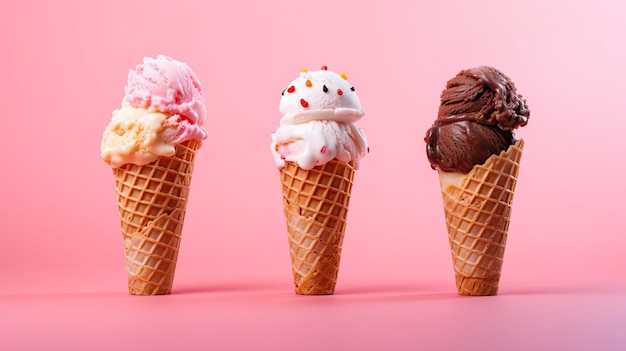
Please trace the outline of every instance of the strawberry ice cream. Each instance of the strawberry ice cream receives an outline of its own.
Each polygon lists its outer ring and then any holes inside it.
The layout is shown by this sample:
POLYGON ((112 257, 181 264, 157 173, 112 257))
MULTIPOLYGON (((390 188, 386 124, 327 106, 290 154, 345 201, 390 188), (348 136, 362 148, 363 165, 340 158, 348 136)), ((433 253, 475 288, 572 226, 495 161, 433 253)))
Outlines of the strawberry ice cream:
POLYGON ((154 161, 160 156, 170 157, 174 154, 175 146, 189 140, 203 140, 208 136, 203 126, 206 115, 206 110, 203 99, 203 88, 195 74, 188 65, 163 55, 153 58, 144 58, 143 64, 139 65, 128 73, 128 81, 120 109, 114 111, 112 118, 103 135, 101 154, 103 160, 115 168, 128 163, 144 165, 154 161))

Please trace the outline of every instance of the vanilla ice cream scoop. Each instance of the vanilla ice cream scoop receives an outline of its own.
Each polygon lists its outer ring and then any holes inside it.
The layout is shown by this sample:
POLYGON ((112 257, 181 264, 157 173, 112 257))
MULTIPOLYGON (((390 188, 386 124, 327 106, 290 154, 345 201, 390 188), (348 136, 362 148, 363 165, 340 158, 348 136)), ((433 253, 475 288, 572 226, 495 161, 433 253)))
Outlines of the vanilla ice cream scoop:
POLYGON ((354 122, 358 120, 365 114, 354 88, 348 83, 346 75, 332 72, 323 67, 322 70, 309 72, 305 70, 283 91, 280 103, 279 110, 283 116, 279 124, 296 124, 316 120, 329 120, 343 122, 354 122))
POLYGON ((271 149, 277 168, 285 167, 285 161, 296 162, 300 168, 308 170, 316 166, 320 166, 336 158, 344 162, 353 161, 357 169, 360 160, 368 151, 367 139, 362 131, 352 123, 363 117, 364 113, 354 87, 350 85, 344 73, 338 74, 323 68, 318 71, 304 71, 283 90, 278 110, 282 113, 279 127, 272 135, 271 149))

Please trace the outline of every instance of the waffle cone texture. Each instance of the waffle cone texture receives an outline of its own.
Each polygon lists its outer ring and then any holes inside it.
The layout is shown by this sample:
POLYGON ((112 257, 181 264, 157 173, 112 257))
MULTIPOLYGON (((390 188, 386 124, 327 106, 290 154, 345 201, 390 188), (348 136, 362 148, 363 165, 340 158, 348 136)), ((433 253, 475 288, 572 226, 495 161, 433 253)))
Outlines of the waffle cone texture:
POLYGON ((282 186, 284 213, 287 227, 295 293, 301 295, 328 295, 334 293, 337 279, 354 174, 354 164, 342 162, 336 159, 307 171, 301 168, 296 163, 288 162, 280 171, 282 186))
POLYGON ((129 293, 133 295, 161 295, 171 293, 180 244, 196 151, 201 145, 201 141, 191 140, 176 146, 175 156, 169 157, 160 157, 152 163, 141 166, 129 164, 113 169, 116 180, 117 199, 126 260, 129 293))
MULTIPOLYGON (((510 220, 512 203, 524 141, 519 139, 516 143, 498 155, 492 155, 483 165, 477 165, 462 179, 461 183, 452 184, 442 191, 444 210, 455 274, 455 278, 458 294, 478 296, 497 295, 510 220)), ((445 173, 439 173, 443 184, 445 173)))

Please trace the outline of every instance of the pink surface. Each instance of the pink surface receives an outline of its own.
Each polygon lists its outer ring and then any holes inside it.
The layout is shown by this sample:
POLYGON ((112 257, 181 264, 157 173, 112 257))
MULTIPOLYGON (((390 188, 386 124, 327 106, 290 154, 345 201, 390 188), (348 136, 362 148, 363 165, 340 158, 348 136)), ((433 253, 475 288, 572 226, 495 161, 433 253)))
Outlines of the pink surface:
POLYGON ((626 348, 626 269, 624 216, 626 115, 623 111, 626 3, 619 1, 527 1, 521 4, 503 1, 386 2, 372 7, 360 1, 277 2, 131 1, 84 2, 4 1, 0 4, 0 68, 3 123, 0 132, 2 200, 0 206, 0 346, 1 350, 148 349, 307 349, 414 350, 483 349, 618 350, 626 348), (207 138, 198 155, 173 296, 146 298, 128 296, 111 169, 99 158, 101 134, 123 95, 128 71, 146 56, 165 54, 191 65, 207 92, 207 138), (499 296, 483 299, 456 296, 436 174, 426 161, 423 138, 436 113, 440 93, 448 79, 462 69, 484 64, 497 67, 511 77, 530 105, 531 121, 516 134, 527 141, 514 206, 499 296), (269 150, 270 134, 278 125, 280 92, 303 67, 318 69, 322 66, 347 73, 367 113, 358 124, 365 132, 372 148, 357 171, 336 296, 304 297, 293 295, 281 203, 279 179, 269 150))

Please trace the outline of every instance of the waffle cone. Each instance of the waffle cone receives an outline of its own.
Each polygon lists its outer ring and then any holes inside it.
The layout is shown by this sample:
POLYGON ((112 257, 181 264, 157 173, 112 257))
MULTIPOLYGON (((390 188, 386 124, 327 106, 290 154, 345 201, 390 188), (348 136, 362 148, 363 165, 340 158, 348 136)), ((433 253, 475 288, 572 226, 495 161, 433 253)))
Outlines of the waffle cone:
POLYGON ((169 294, 172 287, 192 175, 196 151, 201 145, 201 141, 191 140, 176 146, 175 156, 169 157, 160 157, 152 163, 141 166, 129 164, 113 169, 116 179, 117 198, 126 259, 129 293, 133 295, 156 295, 169 294))
POLYGON ((475 166, 469 173, 459 180, 451 180, 452 174, 440 172, 444 210, 455 273, 457 292, 461 295, 497 295, 511 212, 511 208, 523 147, 523 140, 519 140, 498 155, 492 155, 484 164, 475 166))
POLYGON ((340 259, 354 174, 354 164, 342 162, 336 159, 307 171, 301 168, 296 163, 288 162, 280 171, 282 185, 284 212, 287 226, 294 284, 296 294, 305 295, 326 295, 334 293, 339 269, 340 259))

